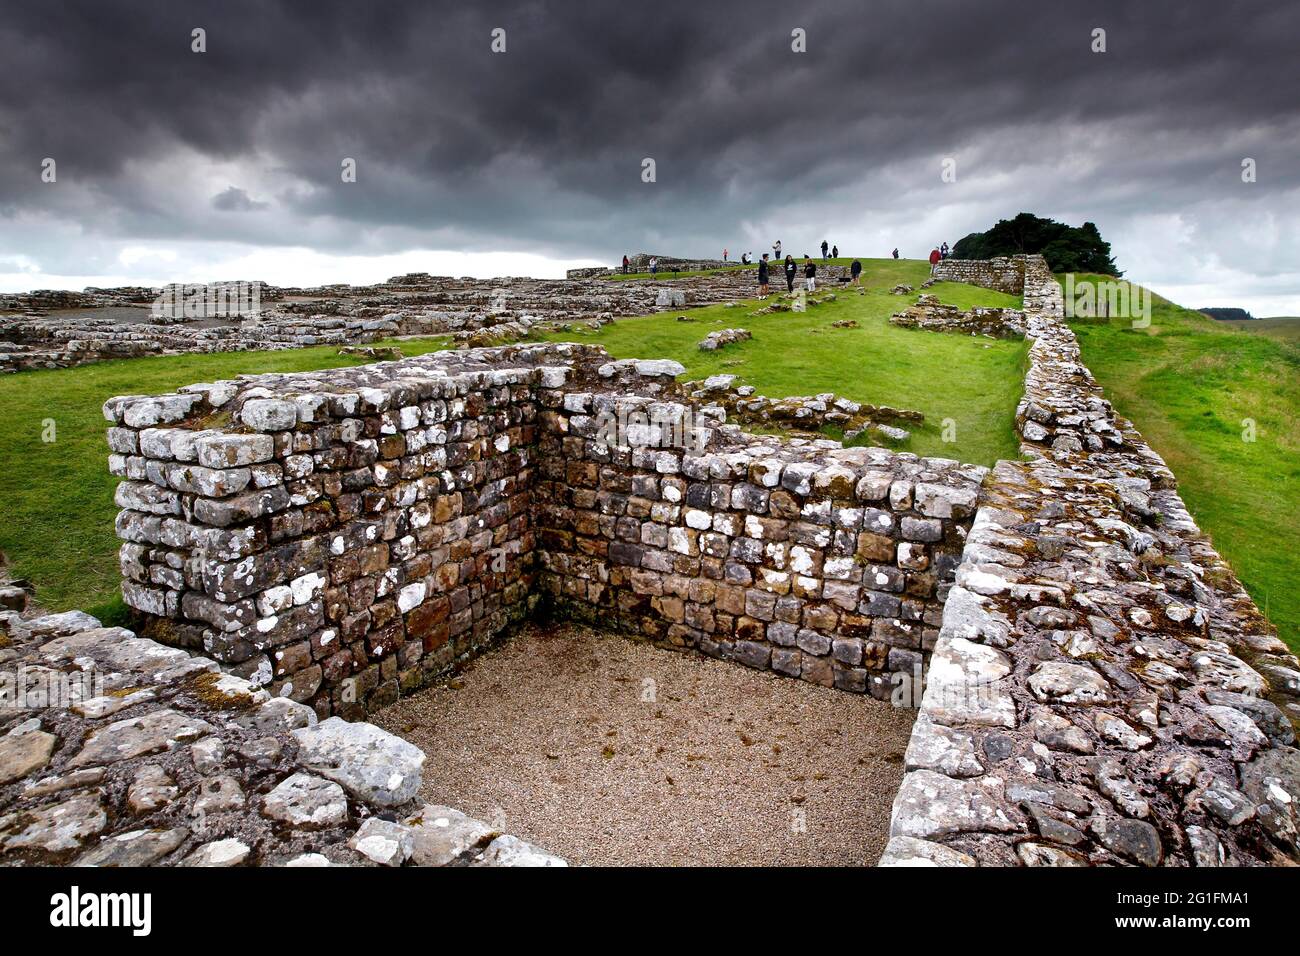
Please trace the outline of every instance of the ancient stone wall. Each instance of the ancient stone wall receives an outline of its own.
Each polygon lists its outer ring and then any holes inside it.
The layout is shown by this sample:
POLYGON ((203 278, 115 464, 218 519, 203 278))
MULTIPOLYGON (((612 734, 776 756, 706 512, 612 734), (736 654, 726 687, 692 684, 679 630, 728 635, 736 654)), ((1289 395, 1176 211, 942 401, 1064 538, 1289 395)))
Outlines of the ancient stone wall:
MULTIPOLYGON (((666 256, 656 256, 650 253, 638 253, 629 257, 628 273, 637 274, 649 272, 650 258, 658 258, 658 273, 665 273, 721 269, 738 264, 738 258, 728 261, 717 259, 688 259, 666 256)), ((623 272, 621 261, 618 265, 607 267, 603 266, 572 269, 566 272, 566 278, 573 280, 613 276, 623 272)))
POLYGON ((758 668, 884 699, 919 672, 937 629, 943 599, 985 469, 869 448, 842 448, 836 442, 744 437, 733 427, 697 426, 713 433, 702 451, 687 451, 656 433, 643 448, 602 442, 602 421, 632 422, 628 429, 667 433, 693 410, 675 403, 569 389, 542 427, 536 492, 541 585, 562 614, 635 634, 673 648, 690 648, 758 668))
POLYGON ((941 603, 973 512, 984 469, 877 449, 841 449, 836 442, 756 438, 724 424, 720 405, 704 410, 680 401, 676 362, 611 361, 599 347, 556 345, 466 351, 321 373, 261 376, 189 387, 172 396, 123 396, 106 402, 112 471, 123 478, 117 493, 124 598, 147 618, 148 635, 211 655, 230 669, 325 714, 359 717, 445 673, 535 607, 544 594, 558 612, 605 621, 674 647, 687 647, 815 681, 888 697, 890 672, 913 676, 937 633, 941 603))
POLYGON ((269 376, 195 386, 171 396, 118 398, 106 403, 112 471, 124 479, 117 491, 124 597, 130 606, 153 617, 149 635, 204 652, 276 693, 352 719, 382 706, 483 646, 509 622, 523 617, 530 599, 533 538, 530 500, 539 387, 561 385, 567 370, 541 368, 540 361, 569 354, 561 347, 458 353, 309 375, 269 376))
POLYGON ((262 310, 246 316, 172 315, 154 316, 146 306, 162 289, 89 290, 85 293, 33 293, 8 297, 8 308, 22 314, 0 315, 0 373, 67 367, 110 359, 166 354, 288 349, 314 346, 363 344, 390 337, 485 334, 498 327, 517 333, 532 328, 564 331, 596 328, 618 316, 648 314, 660 308, 680 308, 734 301, 754 293, 753 274, 727 273, 650 284, 508 278, 477 280, 413 274, 366 287, 332 286, 309 289, 258 286, 262 310))
POLYGON ((968 283, 1010 294, 1020 294, 1025 282, 1025 256, 997 258, 987 260, 966 260, 951 258, 941 260, 933 267, 932 276, 935 280, 968 283))
POLYGON ((990 477, 949 596, 895 806, 884 864, 1169 865, 1261 864, 1297 859, 1295 803, 1300 799, 1300 752, 1295 749, 1294 723, 1300 715, 1300 667, 1197 527, 1178 496, 1171 471, 1128 422, 1116 415, 1080 358, 1078 344, 1064 320, 1059 288, 1039 256, 1026 259, 1025 313, 1032 342, 1025 394, 1016 413, 1028 462, 999 462, 990 477))

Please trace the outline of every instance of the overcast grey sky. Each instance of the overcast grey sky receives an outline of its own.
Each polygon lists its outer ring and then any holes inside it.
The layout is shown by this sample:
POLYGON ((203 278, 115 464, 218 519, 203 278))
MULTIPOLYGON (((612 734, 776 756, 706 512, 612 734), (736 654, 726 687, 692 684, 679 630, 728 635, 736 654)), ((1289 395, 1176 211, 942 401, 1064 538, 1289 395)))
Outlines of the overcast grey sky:
POLYGON ((1300 313, 1299 67, 1300 5, 1285 3, 1050 3, 1001 0, 828 0, 806 3, 303 2, 99 2, 6 4, 0 37, 0 290, 255 277, 277 283, 368 282, 403 272, 558 275, 569 265, 616 261, 625 251, 706 256, 764 250, 779 237, 790 252, 811 252, 824 236, 850 255, 914 257, 1024 210, 1072 222, 1095 221, 1128 275, 1189 306, 1240 305, 1263 315, 1300 313), (345 156, 356 160, 356 183, 340 181, 345 156), (206 53, 191 52, 193 29, 206 30, 206 53), (1258 181, 1243 183, 1241 162, 1255 159, 1258 181), (1106 30, 1106 53, 1092 53, 1094 28, 1106 30), (45 158, 56 160, 56 182, 41 181, 45 158), (505 29, 505 53, 491 50, 493 29, 505 29), (656 182, 641 181, 646 157, 656 160, 656 182), (796 27, 806 33, 806 53, 791 50, 796 27), (948 158, 955 160, 956 182, 940 178, 948 158))

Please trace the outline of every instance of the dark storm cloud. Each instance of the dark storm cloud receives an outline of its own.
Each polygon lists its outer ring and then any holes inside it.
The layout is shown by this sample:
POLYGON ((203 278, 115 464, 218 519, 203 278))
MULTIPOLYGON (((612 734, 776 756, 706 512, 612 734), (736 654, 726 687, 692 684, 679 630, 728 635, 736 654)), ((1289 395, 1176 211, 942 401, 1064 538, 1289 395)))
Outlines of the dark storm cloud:
POLYGON ((233 186, 231 186, 212 197, 211 203, 213 208, 223 211, 238 212, 249 212, 268 208, 270 204, 253 199, 246 190, 233 186))
POLYGON ((0 217, 45 215, 106 237, 195 238, 350 249, 382 226, 394 231, 388 245, 431 235, 460 248, 530 248, 557 255, 597 255, 644 246, 647 236, 681 235, 677 250, 708 251, 772 205, 808 203, 859 182, 875 191, 858 199, 877 214, 891 205, 877 174, 893 168, 892 188, 930 205, 942 156, 959 156, 965 177, 1007 175, 997 213, 1012 216, 1026 197, 1051 195, 1050 165, 1085 165, 1100 210, 1138 205, 1154 213, 1235 189, 1235 166, 1248 146, 1276 190, 1297 186, 1294 36, 1300 34, 1300 7, 1289 4, 942 2, 692 3, 323 3, 268 2, 27 4, 7 10, 0 35, 0 217), (166 186, 197 156, 282 183, 273 195, 250 180, 179 210, 166 186), (72 195, 40 188, 39 163, 57 157, 60 183, 74 185, 72 195), (659 180, 650 187, 639 180, 642 158, 655 158, 659 180), (1105 27, 1109 53, 1089 51, 1091 28, 1105 27), (339 182, 341 158, 357 160, 357 184, 339 182), (245 216, 202 217, 212 209, 260 211, 255 227, 245 216), (494 27, 508 31, 505 55, 488 49, 494 27), (790 31, 806 29, 808 53, 792 54, 790 31), (194 27, 206 29, 207 53, 190 52, 194 27), (1068 136, 1084 129, 1105 137, 1099 144, 1068 136), (1014 178, 1021 167, 1040 167, 1031 182, 1014 178))

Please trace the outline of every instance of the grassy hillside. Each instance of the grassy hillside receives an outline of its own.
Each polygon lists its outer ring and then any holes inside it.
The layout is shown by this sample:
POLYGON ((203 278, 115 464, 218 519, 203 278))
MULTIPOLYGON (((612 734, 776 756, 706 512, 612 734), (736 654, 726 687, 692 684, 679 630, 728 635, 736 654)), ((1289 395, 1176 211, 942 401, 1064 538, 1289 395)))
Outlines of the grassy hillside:
POLYGON ((1293 585, 1300 575, 1300 432, 1300 349, 1254 331, 1242 331, 1154 296, 1150 328, 1134 330, 1128 320, 1074 323, 1084 358, 1120 412, 1131 419, 1176 472, 1183 497, 1204 531, 1208 532, 1254 598, 1293 648, 1300 649, 1300 591, 1293 585))
MULTIPOLYGON (((1018 454, 1013 412, 1020 395, 1027 347, 1024 342, 939 334, 890 326, 887 317, 914 301, 914 296, 894 296, 887 291, 899 282, 918 285, 930 274, 927 262, 863 259, 865 296, 845 286, 832 286, 838 299, 806 310, 750 316, 757 302, 662 313, 640 318, 620 319, 596 333, 556 333, 546 337, 556 340, 574 339, 602 344, 616 357, 668 357, 684 363, 689 379, 724 372, 738 375, 742 383, 754 385, 760 394, 777 397, 832 391, 855 400, 920 410, 927 418, 900 449, 985 464, 1018 454), (743 326, 754 339, 711 352, 698 350, 698 343, 710 330, 743 326), (956 441, 944 442, 943 419, 954 421, 956 441), (831 328, 832 321, 856 320, 858 329, 831 328), (694 321, 677 322, 680 313, 694 321)), ((943 301, 965 308, 976 306, 1019 306, 1019 298, 963 284, 941 282, 929 290, 943 301)), ((784 293, 785 283, 774 274, 772 287, 784 293)))

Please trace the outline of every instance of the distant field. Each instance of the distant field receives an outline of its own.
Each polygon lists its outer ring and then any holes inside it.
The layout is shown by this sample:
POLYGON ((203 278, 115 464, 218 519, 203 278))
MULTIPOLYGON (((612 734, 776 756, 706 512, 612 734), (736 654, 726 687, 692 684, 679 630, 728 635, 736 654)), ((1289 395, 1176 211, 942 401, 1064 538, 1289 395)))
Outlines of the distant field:
MULTIPOLYGON (((809 308, 804 314, 789 312, 750 316, 758 301, 662 313, 639 318, 621 318, 597 332, 549 334, 547 339, 589 341, 603 345, 616 357, 667 357, 683 363, 688 379, 730 372, 762 394, 775 397, 833 392, 855 400, 918 410, 927 416, 924 425, 907 426, 913 435, 900 449, 989 465, 1000 458, 1017 457, 1018 443, 1014 430, 1014 409, 1021 395, 1026 343, 903 329, 887 324, 888 316, 915 301, 915 296, 896 296, 887 291, 899 282, 918 286, 929 274, 928 263, 912 260, 863 260, 865 296, 845 286, 825 285, 837 293, 837 301, 809 308), (750 330, 754 339, 711 352, 700 351, 697 344, 711 330, 738 326, 750 330), (946 442, 942 433, 944 419, 952 420, 956 441, 946 442), (832 322, 847 319, 858 321, 856 329, 830 328, 832 322), (694 321, 677 322, 680 313, 694 321)), ((959 283, 938 283, 928 291, 961 308, 1020 305, 1020 298, 959 283)), ((785 282, 773 275, 772 289, 785 290, 785 282)))
POLYGON ((1296 320, 1217 321, 1153 295, 1151 327, 1134 331, 1126 320, 1113 319, 1108 323, 1074 322, 1086 362, 1120 412, 1132 420, 1175 472, 1183 497, 1198 522, 1293 649, 1300 646, 1300 508, 1300 350, 1268 334, 1240 331, 1235 328, 1296 320))
POLYGON ((1215 323, 1221 326, 1255 334, 1265 335, 1283 342, 1300 345, 1300 317, 1276 317, 1252 320, 1234 321, 1222 321, 1215 323))

